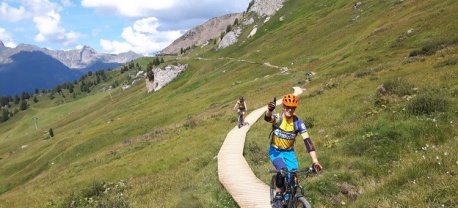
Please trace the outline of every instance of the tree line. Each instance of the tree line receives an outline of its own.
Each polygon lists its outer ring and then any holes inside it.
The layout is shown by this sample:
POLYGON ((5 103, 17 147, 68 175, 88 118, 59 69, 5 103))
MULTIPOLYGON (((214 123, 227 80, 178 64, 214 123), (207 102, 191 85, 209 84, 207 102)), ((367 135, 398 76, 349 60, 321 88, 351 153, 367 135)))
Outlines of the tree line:
MULTIPOLYGON (((59 96, 65 98, 69 96, 76 100, 77 95, 90 93, 94 88, 102 83, 106 83, 112 80, 110 78, 105 71, 112 71, 112 69, 105 70, 101 69, 95 72, 89 71, 81 76, 79 79, 72 82, 66 82, 58 85, 51 89, 46 89, 42 88, 41 91, 37 88, 31 93, 25 91, 21 93, 21 97, 17 94, 13 96, 0 96, 0 107, 1 111, 0 118, 0 123, 3 123, 7 121, 20 111, 24 111, 29 108, 30 102, 39 103, 39 97, 47 96, 48 100, 52 100, 59 96)), ((122 66, 120 72, 122 74, 131 70, 141 71, 142 67, 137 63, 132 61, 122 66)), ((164 62, 163 58, 159 59, 158 57, 149 63, 147 67, 148 73, 148 78, 154 79, 154 75, 152 73, 152 67, 164 62)), ((116 80, 109 85, 110 88, 115 88, 121 84, 116 80)))

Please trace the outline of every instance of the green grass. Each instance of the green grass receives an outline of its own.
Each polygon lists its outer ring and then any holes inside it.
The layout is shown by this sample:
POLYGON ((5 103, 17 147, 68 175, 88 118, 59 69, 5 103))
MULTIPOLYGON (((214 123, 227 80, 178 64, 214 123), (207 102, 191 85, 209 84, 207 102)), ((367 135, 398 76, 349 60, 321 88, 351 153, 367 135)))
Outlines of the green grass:
MULTIPOLYGON (((376 205, 380 207, 453 207, 458 205, 455 199, 458 185, 454 179, 458 172, 457 156, 458 90, 458 71, 455 63, 458 58, 458 48, 455 42, 458 25, 455 1, 387 1, 365 2, 355 11, 353 1, 286 1, 283 8, 265 24, 263 18, 255 20, 258 25, 258 34, 246 39, 252 27, 243 32, 239 42, 225 49, 215 50, 216 44, 190 49, 185 56, 165 58, 165 64, 188 63, 189 69, 159 91, 147 94, 143 80, 126 91, 121 91, 119 86, 107 92, 107 87, 116 81, 121 84, 130 79, 117 68, 107 73, 109 80, 85 93, 80 92, 78 86, 74 97, 67 92, 52 99, 42 96, 25 111, 20 111, 0 126, 0 207, 66 207, 73 199, 85 204, 91 196, 91 204, 86 206, 175 207, 184 204, 188 207, 238 207, 218 180, 216 156, 227 134, 236 124, 236 116, 231 109, 240 95, 246 97, 249 111, 265 106, 271 99, 293 91, 293 85, 304 88, 296 114, 305 121, 324 169, 320 175, 302 180, 308 198, 314 207, 335 207, 339 206, 364 207, 376 205), (98 194, 104 187, 122 184, 122 188, 106 194, 98 194), (265 63, 288 68, 287 74, 263 64, 265 63), (312 82, 305 83, 305 71, 315 72, 312 82), (375 88, 383 84, 389 93, 382 95, 375 88), (37 130, 31 117, 39 117, 37 130), (49 138, 49 128, 53 129, 55 137, 49 138), (415 51, 417 56, 408 56, 415 51), (417 53, 423 51, 434 53, 417 53)), ((250 127, 247 137, 244 155, 257 176, 267 184, 271 178, 266 170, 273 168, 267 156, 269 125, 261 119, 250 127)), ((301 167, 309 166, 311 162, 299 137, 296 149, 301 167)), ((135 61, 144 69, 152 58, 142 58, 135 61)))

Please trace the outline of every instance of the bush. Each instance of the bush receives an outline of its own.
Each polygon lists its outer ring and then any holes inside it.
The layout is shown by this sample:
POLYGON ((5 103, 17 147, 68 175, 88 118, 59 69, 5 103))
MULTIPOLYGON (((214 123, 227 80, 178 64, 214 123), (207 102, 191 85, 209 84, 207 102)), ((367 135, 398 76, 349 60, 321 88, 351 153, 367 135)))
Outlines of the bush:
POLYGON ((102 181, 98 181, 100 182, 95 182, 88 188, 81 190, 81 194, 72 193, 64 202, 61 207, 86 207, 109 208, 113 207, 122 208, 126 208, 130 207, 130 206, 123 193, 126 188, 126 184, 122 181, 115 183, 110 183, 102 181))
POLYGON ((413 91, 414 85, 409 83, 408 81, 399 78, 399 79, 394 80, 390 80, 386 81, 383 85, 387 93, 392 94, 394 94, 400 96, 409 95, 413 94, 413 91))
POLYGON ((303 122, 308 129, 313 128, 315 120, 313 117, 306 117, 303 121, 303 122))
POLYGON ((408 103, 406 107, 406 112, 411 115, 427 115, 432 114, 436 112, 446 112, 449 105, 449 102, 447 98, 439 93, 428 92, 426 93, 420 94, 412 98, 408 103))

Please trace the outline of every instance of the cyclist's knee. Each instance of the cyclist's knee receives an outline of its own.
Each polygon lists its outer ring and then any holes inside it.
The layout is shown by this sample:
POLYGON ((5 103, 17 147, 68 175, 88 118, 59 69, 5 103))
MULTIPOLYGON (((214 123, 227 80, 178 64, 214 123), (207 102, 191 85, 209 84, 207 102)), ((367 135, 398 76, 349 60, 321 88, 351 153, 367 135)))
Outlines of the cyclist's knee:
POLYGON ((283 187, 284 185, 284 175, 283 177, 281 173, 277 173, 276 178, 276 187, 279 188, 283 187))
POLYGON ((279 188, 284 187, 285 183, 284 185, 284 180, 286 176, 285 173, 286 175, 287 168, 281 168, 282 172, 277 173, 276 178, 276 184, 277 188, 279 188))

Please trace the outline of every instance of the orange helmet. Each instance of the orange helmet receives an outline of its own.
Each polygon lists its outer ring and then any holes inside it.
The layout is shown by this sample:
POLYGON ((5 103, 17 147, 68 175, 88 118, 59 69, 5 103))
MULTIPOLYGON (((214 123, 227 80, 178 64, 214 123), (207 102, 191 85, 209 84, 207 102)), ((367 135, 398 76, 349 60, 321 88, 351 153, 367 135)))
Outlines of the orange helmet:
POLYGON ((293 94, 288 94, 284 96, 282 102, 283 105, 291 107, 297 107, 298 105, 298 97, 293 94))

